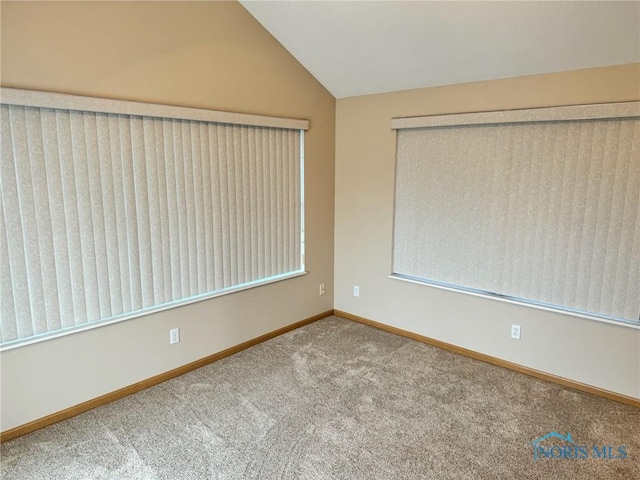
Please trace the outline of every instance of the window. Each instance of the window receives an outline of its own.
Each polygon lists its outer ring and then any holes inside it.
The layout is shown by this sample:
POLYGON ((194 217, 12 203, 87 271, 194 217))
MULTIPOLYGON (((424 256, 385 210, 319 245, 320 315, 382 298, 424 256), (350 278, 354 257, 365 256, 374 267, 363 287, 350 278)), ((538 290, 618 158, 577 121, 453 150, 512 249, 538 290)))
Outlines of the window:
POLYGON ((308 121, 284 119, 8 89, 2 89, 2 130, 0 236, 1 285, 0 334, 4 348, 200 300, 304 273, 303 200, 303 134, 308 121))
POLYGON ((639 324, 640 309, 640 102, 395 119, 391 127, 398 129, 393 262, 394 277, 596 318, 639 324))

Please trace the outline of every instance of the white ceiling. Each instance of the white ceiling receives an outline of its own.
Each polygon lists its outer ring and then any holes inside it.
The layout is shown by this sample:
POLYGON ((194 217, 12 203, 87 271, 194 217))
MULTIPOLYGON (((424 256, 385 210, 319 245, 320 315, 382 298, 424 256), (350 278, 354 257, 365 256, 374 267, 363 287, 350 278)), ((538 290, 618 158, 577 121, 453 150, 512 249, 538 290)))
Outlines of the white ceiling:
POLYGON ((494 2, 481 1, 461 2, 421 1, 290 1, 280 2, 240 0, 244 7, 337 98, 433 86, 629 63, 640 62, 640 2, 524 1, 494 2))

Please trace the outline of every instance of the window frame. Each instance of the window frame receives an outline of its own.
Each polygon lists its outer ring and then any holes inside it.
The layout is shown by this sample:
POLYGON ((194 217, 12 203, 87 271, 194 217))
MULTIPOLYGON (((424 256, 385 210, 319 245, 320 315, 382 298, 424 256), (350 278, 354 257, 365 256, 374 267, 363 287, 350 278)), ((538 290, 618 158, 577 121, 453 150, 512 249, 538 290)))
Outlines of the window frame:
POLYGON ((238 126, 261 127, 299 132, 299 170, 299 201, 300 250, 299 269, 188 297, 98 320, 94 320, 6 342, 0 345, 0 352, 112 324, 190 304, 301 276, 306 274, 305 263, 305 238, 304 151, 305 147, 304 134, 310 128, 308 120, 276 117, 158 104, 82 96, 9 88, 0 88, 0 104, 11 106, 40 108, 56 110, 122 115, 133 117, 150 117, 157 119, 181 120, 238 126))
MULTIPOLYGON (((601 104, 581 105, 512 110, 422 116, 412 117, 399 117, 391 119, 391 129, 398 132, 402 130, 477 126, 481 125, 486 126, 505 124, 549 122, 561 122, 577 120, 597 120, 615 118, 621 119, 630 118, 640 118, 640 101, 601 104)), ((395 272, 397 223, 398 155, 398 137, 396 133, 396 156, 394 197, 391 270, 389 278, 407 282, 470 295, 539 309, 617 325, 640 330, 640 319, 631 320, 595 314, 554 304, 487 291, 460 285, 395 272)))

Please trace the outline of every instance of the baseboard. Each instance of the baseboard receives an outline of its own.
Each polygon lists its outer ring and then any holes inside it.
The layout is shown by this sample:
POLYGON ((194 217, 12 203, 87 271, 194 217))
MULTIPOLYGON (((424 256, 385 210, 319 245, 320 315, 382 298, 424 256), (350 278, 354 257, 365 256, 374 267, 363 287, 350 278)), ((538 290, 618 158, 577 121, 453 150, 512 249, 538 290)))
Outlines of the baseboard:
POLYGON ((640 399, 610 391, 530 368, 471 350, 424 336, 408 331, 384 324, 340 310, 334 310, 334 315, 377 328, 388 332, 419 341, 423 343, 438 347, 448 351, 462 355, 537 378, 601 397, 638 408, 640 408, 640 399))
POLYGON ((95 408, 125 397, 189 372, 281 335, 334 314, 333 309, 284 327, 203 358, 169 371, 90 400, 28 423, 0 433, 0 443, 7 441, 70 418, 95 408))
POLYGON ((0 433, 0 443, 13 439, 75 416, 189 372, 288 332, 335 314, 340 317, 377 328, 388 332, 409 338, 478 360, 580 391, 639 408, 640 400, 638 399, 526 367, 481 353, 381 323, 340 310, 329 310, 229 348, 225 350, 161 374, 52 414, 42 418, 0 433))

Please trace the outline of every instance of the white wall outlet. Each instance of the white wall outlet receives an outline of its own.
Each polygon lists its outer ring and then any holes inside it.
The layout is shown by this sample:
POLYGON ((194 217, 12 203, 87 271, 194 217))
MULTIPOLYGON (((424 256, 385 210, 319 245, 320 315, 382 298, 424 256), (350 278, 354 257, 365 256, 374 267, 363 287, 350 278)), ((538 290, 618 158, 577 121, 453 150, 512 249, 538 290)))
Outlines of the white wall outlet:
POLYGON ((325 295, 326 293, 326 287, 325 283, 320 283, 319 288, 319 295, 325 295))
POLYGON ((170 344, 174 344, 179 342, 180 340, 180 335, 179 328, 175 328, 170 330, 170 344))
POLYGON ((511 329, 511 338, 518 339, 520 339, 521 335, 521 327, 520 325, 512 324, 511 329))
POLYGON ((360 289, 358 285, 354 285, 353 288, 353 296, 355 297, 359 297, 360 291, 360 289))

